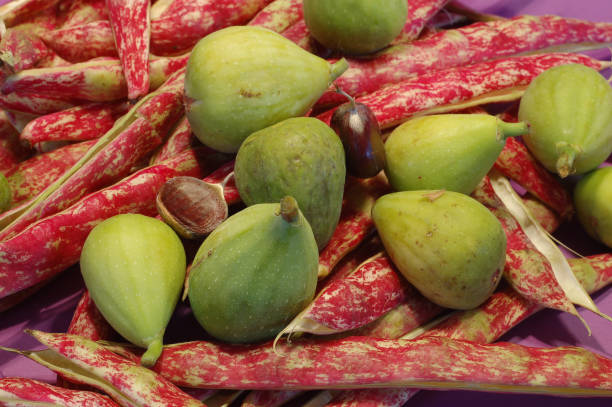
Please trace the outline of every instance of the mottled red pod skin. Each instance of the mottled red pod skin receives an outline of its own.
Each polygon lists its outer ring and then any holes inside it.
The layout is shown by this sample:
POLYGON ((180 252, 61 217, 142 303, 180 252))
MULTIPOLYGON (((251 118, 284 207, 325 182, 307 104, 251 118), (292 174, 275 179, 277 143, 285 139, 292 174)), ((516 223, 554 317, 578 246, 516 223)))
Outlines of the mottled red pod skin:
POLYGON ((17 235, 0 242, 0 298, 13 294, 50 278, 73 264, 78 262, 82 246, 90 230, 97 224, 103 220, 120 213, 139 213, 150 216, 156 216, 155 198, 159 188, 170 178, 181 175, 203 177, 228 158, 205 156, 203 161, 198 156, 198 150, 187 150, 177 156, 163 163, 142 169, 111 186, 88 195, 63 211, 42 219, 30 225, 17 235))
POLYGON ((195 45, 201 38, 210 33, 231 25, 244 25, 260 10, 272 0, 250 0, 237 2, 236 0, 218 0, 213 3, 206 0, 183 1, 173 3, 173 10, 167 10, 159 17, 151 21, 151 52, 155 55, 173 55, 186 51, 195 45), (178 31, 176 27, 182 27, 178 31))
POLYGON ((2 394, 3 405, 50 405, 68 407, 118 407, 120 406, 107 396, 97 392, 69 389, 53 385, 36 380, 25 378, 4 378, 0 379, 0 391, 2 394))
POLYGON ((148 68, 150 36, 150 0, 106 0, 109 17, 117 50, 126 80, 129 100, 135 100, 149 92, 149 73, 148 68))
POLYGON ((241 407, 279 407, 285 403, 298 396, 302 392, 295 390, 289 390, 287 391, 251 391, 243 401, 241 407))
POLYGON ((294 23, 283 31, 281 35, 295 43, 302 48, 310 52, 315 52, 315 48, 311 40, 310 33, 306 24, 303 19, 299 19, 294 23))
POLYGON ((550 263, 547 258, 538 251, 522 229, 518 222, 508 211, 495 193, 488 178, 486 176, 471 195, 484 205, 495 215, 502 225, 506 234, 507 240, 506 260, 504 268, 504 277, 518 293, 531 301, 546 307, 561 310, 576 315, 577 312, 556 279, 550 263))
POLYGON ((229 205, 241 202, 241 200, 233 175, 230 177, 234 170, 234 161, 232 160, 224 164, 203 179, 203 181, 213 184, 222 185, 224 181, 227 182, 223 186, 223 192, 225 201, 229 205))
POLYGON ((158 163, 167 159, 177 154, 186 149, 194 146, 200 144, 199 142, 193 133, 186 117, 183 117, 179 122, 166 141, 155 154, 152 158, 151 163, 152 164, 158 163))
POLYGON ((18 164, 11 170, 6 173, 7 180, 11 188, 12 198, 12 204, 17 205, 36 196, 49 185, 59 178, 63 173, 71 167, 95 144, 96 140, 92 140, 83 142, 71 144, 63 146, 49 152, 36 155, 18 164))
POLYGON ((19 112, 28 113, 36 115, 44 115, 73 107, 79 104, 79 102, 71 99, 69 100, 52 96, 31 94, 30 93, 13 92, 9 94, 0 94, 0 108, 7 110, 13 110, 19 112))
POLYGON ((0 52, 2 52, 2 66, 1 64, 2 77, 26 69, 31 69, 43 64, 53 57, 53 53, 35 33, 39 31, 39 27, 32 24, 26 24, 22 26, 7 29, 0 41, 0 52))
POLYGON ((571 195, 559 181, 537 161, 522 142, 513 138, 509 138, 493 166, 508 177, 515 181, 541 201, 549 206, 564 219, 570 218, 574 211, 571 195))
POLYGON ((85 290, 75 309, 66 333, 80 336, 94 341, 103 340, 112 340, 117 334, 104 318, 91 298, 88 291, 85 290))
POLYGON ((29 333, 52 351, 66 358, 87 373, 65 371, 61 372, 72 378, 83 379, 83 382, 105 391, 123 405, 130 406, 143 406, 206 407, 202 403, 187 394, 164 378, 150 370, 114 353, 95 342, 75 335, 43 332, 30 330, 29 333))
MULTIPOLYGON (((604 46, 612 41, 612 23, 597 23, 555 16, 522 16, 511 19, 475 23, 458 29, 443 30, 424 39, 391 47, 378 54, 376 58, 369 60, 349 59, 349 69, 334 82, 350 95, 359 96, 373 92, 386 85, 399 82, 416 75, 426 74, 432 71, 481 62, 534 51, 545 52, 547 48, 567 46, 570 51, 575 47, 591 48, 604 46)), ((343 102, 341 97, 331 90, 323 95, 316 105, 317 109, 343 102)))
POLYGON ((249 21, 247 25, 255 25, 263 27, 279 33, 281 33, 294 23, 303 18, 302 0, 274 0, 261 10, 249 21))
POLYGON ((279 344, 274 349, 271 343, 252 346, 232 346, 199 341, 166 346, 153 370, 179 385, 195 387, 238 389, 268 389, 357 388, 366 386, 389 387, 422 387, 425 381, 428 388, 500 391, 543 392, 548 394, 607 395, 612 393, 611 360, 578 347, 533 348, 511 343, 489 344, 483 345, 472 342, 439 337, 431 337, 413 340, 389 340, 355 336, 336 340, 303 340, 279 344))
POLYGON ((108 20, 108 11, 106 7, 105 0, 73 0, 66 3, 59 3, 60 11, 63 21, 62 28, 72 27, 96 21, 104 20, 108 20))
POLYGON ((442 9, 450 0, 415 0, 408 2, 408 11, 406 23, 398 36, 393 43, 410 42, 416 39, 430 19, 442 9))
POLYGON ((118 56, 113 37, 111 26, 109 20, 99 20, 74 26, 64 27, 55 30, 42 32, 39 36, 49 48, 66 60, 73 63, 82 62, 99 57, 116 57, 118 56), (82 45, 87 43, 87 47, 82 45))
MULTIPOLYGON (((472 65, 425 73, 417 77, 387 86, 370 94, 356 98, 356 101, 368 105, 376 117, 382 130, 399 124, 417 113, 423 114, 437 108, 437 112, 456 110, 454 105, 493 93, 499 95, 501 92, 520 89, 522 93, 525 87, 540 73, 551 67, 571 63, 578 63, 600 70, 604 68, 605 63, 582 55, 563 53, 532 55, 501 59, 472 65)), ((317 117, 326 123, 329 123, 335 109, 331 109, 317 117)), ((507 101, 519 98, 521 92, 511 94, 507 101)))
POLYGON ((382 173, 377 176, 367 179, 347 178, 340 217, 338 224, 326 246, 321 251, 319 257, 319 268, 318 275, 319 279, 325 278, 339 261, 350 252, 359 246, 375 230, 371 214, 371 209, 376 199, 391 190, 386 179, 382 173))
POLYGON ((82 141, 96 139, 100 137, 112 127, 118 117, 127 112, 128 104, 122 101, 109 103, 89 103, 65 110, 37 117, 29 122, 24 128, 19 136, 22 141, 34 147, 41 143, 51 141, 82 141))
POLYGON ((367 178, 375 176, 384 169, 386 163, 384 146, 377 120, 369 107, 350 98, 350 101, 341 105, 335 110, 330 122, 330 127, 337 133, 341 140, 344 148, 347 171, 350 175, 360 178, 367 178))
POLYGON ((25 21, 35 14, 45 9, 53 7, 61 1, 59 0, 13 0, 0 6, 0 19, 3 20, 7 27, 10 27, 25 21))
POLYGON ((5 174, 21 162, 31 156, 33 152, 32 150, 24 147, 19 140, 19 133, 15 130, 10 121, 6 111, 0 109, 0 173, 5 174))

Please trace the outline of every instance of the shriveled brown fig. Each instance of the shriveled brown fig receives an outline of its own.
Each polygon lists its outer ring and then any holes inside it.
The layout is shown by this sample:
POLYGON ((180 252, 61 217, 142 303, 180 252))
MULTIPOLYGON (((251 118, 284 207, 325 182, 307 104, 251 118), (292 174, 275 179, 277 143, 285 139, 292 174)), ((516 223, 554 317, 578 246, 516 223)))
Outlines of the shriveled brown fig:
POLYGON ((357 102, 349 95, 339 89, 337 91, 347 97, 350 101, 338 107, 333 114, 330 125, 340 138, 344 147, 347 171, 350 175, 360 178, 367 178, 375 176, 385 167, 386 160, 384 147, 378 122, 373 113, 367 105, 357 102))
POLYGON ((200 238, 206 236, 228 217, 228 207, 224 198, 222 185, 208 183, 198 178, 186 176, 179 176, 170 179, 161 187, 157 195, 156 202, 158 211, 163 220, 167 223, 182 237, 190 239, 200 238))

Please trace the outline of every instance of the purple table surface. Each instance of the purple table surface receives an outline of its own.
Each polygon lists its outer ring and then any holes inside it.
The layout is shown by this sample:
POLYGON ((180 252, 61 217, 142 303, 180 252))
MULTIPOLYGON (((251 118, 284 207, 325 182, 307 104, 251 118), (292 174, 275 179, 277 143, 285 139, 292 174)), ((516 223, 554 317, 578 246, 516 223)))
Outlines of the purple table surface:
MULTIPOLYGON (((84 288, 77 266, 65 272, 31 298, 2 314, 0 318, 0 345, 25 349, 40 349, 41 345, 22 331, 27 327, 52 332, 65 332, 77 302, 84 288)), ((593 333, 590 337, 581 323, 573 316, 550 310, 543 311, 525 321, 506 335, 501 340, 532 346, 547 347, 569 345, 579 346, 612 358, 612 324, 584 309, 578 310, 591 327, 593 333)), ((547 403, 555 403, 556 407, 579 405, 583 407, 600 407, 612 405, 611 399, 599 398, 571 398, 541 395, 503 394, 461 391, 422 391, 407 403, 412 406, 465 406, 494 405, 498 407, 513 406, 519 403, 524 407, 547 403)), ((608 0, 584 0, 580 1, 560 0, 474 0, 464 2, 481 11, 508 17, 524 14, 553 14, 596 21, 612 22, 612 2, 608 0)), ((7 352, 0 352, 0 377, 19 376, 33 378, 53 383, 56 377, 54 373, 26 359, 7 352)), ((169 343, 190 339, 196 339, 203 334, 186 307, 180 306, 169 326, 165 340, 169 343)), ((584 255, 606 252, 611 250, 589 239, 575 222, 562 227, 557 236, 584 255)), ((607 288, 592 296, 599 308, 608 315, 612 315, 612 288, 607 288)), ((596 54, 601 58, 609 58, 609 52, 596 54)))

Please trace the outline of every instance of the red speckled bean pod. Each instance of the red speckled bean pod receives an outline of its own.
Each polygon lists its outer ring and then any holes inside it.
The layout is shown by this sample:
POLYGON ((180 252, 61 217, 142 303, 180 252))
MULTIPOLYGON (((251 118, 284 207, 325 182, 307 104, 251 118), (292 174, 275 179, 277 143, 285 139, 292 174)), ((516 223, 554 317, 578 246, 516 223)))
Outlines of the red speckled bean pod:
MULTIPOLYGON (((473 341, 479 343, 488 343, 496 340, 513 327, 543 308, 527 300, 507 286, 494 293, 484 304, 473 310, 457 312, 448 319, 424 333, 421 337, 432 336, 442 336, 473 341)), ((373 389, 369 390, 343 391, 337 394, 327 407, 363 407, 367 406, 388 407, 401 407, 420 390, 416 389, 373 389)), ((612 254, 608 253, 579 259, 570 259, 571 266, 578 279, 588 292, 592 293, 612 283, 612 254)))
POLYGON ((195 45, 198 40, 210 33, 228 26, 245 24, 260 10, 272 0, 247 0, 243 1, 229 0, 219 0, 212 2, 205 0, 180 1, 181 7, 177 5, 173 12, 166 11, 158 18, 151 20, 151 52, 156 55, 171 55, 188 50, 195 45))
POLYGON ((76 163, 95 144, 96 140, 91 140, 78 143, 70 144, 45 153, 36 155, 29 159, 21 162, 11 170, 7 171, 6 175, 12 194, 12 206, 34 198, 49 185, 59 178, 62 174, 76 163))
POLYGON ((60 0, 12 0, 0 6, 0 19, 3 20, 7 27, 10 27, 20 23, 26 20, 36 13, 48 8, 51 8, 60 2, 60 0))
POLYGON ((66 60, 74 63, 86 61, 98 57, 117 57, 117 53, 109 20, 100 20, 80 25, 65 27, 40 33, 40 37, 43 42, 57 54, 66 60), (82 45, 87 43, 87 47, 82 45))
POLYGON ((378 387, 423 387, 442 389, 463 389, 507 392, 511 391, 573 395, 612 395, 612 360, 577 347, 532 348, 510 343, 482 345, 467 341, 436 337, 413 340, 389 340, 366 337, 350 337, 336 340, 302 340, 287 344, 280 344, 274 349, 271 343, 249 346, 226 345, 200 341, 175 344, 166 346, 153 369, 178 385, 190 387, 239 389, 306 389, 378 387))
POLYGON ((31 24, 25 24, 21 26, 7 29, 0 41, 1 63, 2 72, 4 76, 26 69, 30 69, 44 64, 53 57, 54 52, 49 49, 42 40, 37 37, 36 32, 41 30, 38 26, 31 24))
POLYGON ((514 289, 524 297, 543 306, 568 312, 574 315, 579 315, 557 281, 550 263, 535 247, 523 231, 517 221, 508 211, 495 193, 488 178, 486 176, 473 193, 473 197, 483 204, 495 215, 502 225, 506 234, 507 240, 506 261, 504 269, 504 276, 514 289))
POLYGON ((45 280, 78 262, 82 246, 90 230, 102 220, 121 213, 140 213, 154 217, 157 213, 155 200, 158 189, 170 178, 181 175, 202 177, 222 162, 221 158, 206 156, 206 161, 201 161, 197 150, 187 150, 172 159, 160 164, 145 168, 104 189, 91 193, 63 211, 47 217, 31 224, 20 233, 0 242, 0 298, 10 295, 45 280))
POLYGON ((297 396, 303 392, 296 390, 288 390, 286 391, 253 391, 248 394, 242 402, 241 407, 279 407, 297 396))
POLYGON ((81 105, 65 110, 38 117, 30 121, 24 128, 19 136, 21 140, 34 147, 42 143, 52 141, 84 141, 98 138, 111 129, 118 117, 126 113, 129 105, 123 101, 110 103, 93 103, 81 105))
MULTIPOLYGON (((428 73, 387 86, 370 94, 357 98, 356 101, 368 105, 376 117, 382 129, 397 125, 416 114, 438 113, 494 101, 508 101, 518 99, 532 79, 545 70, 555 66, 571 63, 579 63, 600 70, 607 64, 582 55, 563 53, 532 55, 502 59, 428 73)), ((317 117, 328 124, 335 109, 331 109, 317 117)))
POLYGON ((13 110, 18 112, 29 113, 35 115, 44 115, 73 107, 79 104, 79 102, 75 100, 67 100, 62 98, 58 98, 53 96, 39 95, 28 93, 13 92, 9 94, 0 94, 0 108, 7 110, 13 110))
POLYGON ((0 378, 0 404, 8 406, 42 405, 64 407, 120 407, 113 400, 106 396, 96 392, 79 390, 68 389, 31 379, 23 378, 0 378))
POLYGON ((310 34, 305 22, 303 19, 300 19, 284 30, 281 35, 295 43, 302 48, 310 52, 314 52, 315 49, 311 40, 310 34))
POLYGON ((408 13, 406 23, 402 30, 402 31, 394 41, 394 43, 410 42, 416 39, 419 35, 429 20, 443 8, 450 0, 413 0, 408 2, 408 13))
POLYGON ((233 160, 224 164, 203 179, 203 181, 214 184, 218 184, 220 185, 225 181, 227 181, 223 188, 224 199, 228 205, 231 205, 242 201, 236 186, 234 177, 232 175, 228 180, 228 176, 234 172, 234 162, 233 160))
MULTIPOLYGON (((416 75, 426 75, 433 70, 440 70, 536 51, 543 52, 548 48, 565 46, 570 50, 599 47, 604 48, 612 42, 612 23, 596 23, 554 16, 521 16, 511 19, 475 23, 461 28, 442 31, 423 40, 417 40, 407 44, 396 45, 378 54, 373 60, 349 60, 349 69, 334 82, 352 96, 359 96, 373 92, 385 85, 399 82, 416 75)), ((343 102, 343 98, 331 89, 321 97, 318 103, 319 108, 343 102)))
POLYGON ((179 122, 168 139, 154 155, 151 160, 151 165, 165 160, 175 155, 188 148, 201 144, 197 139, 193 133, 186 117, 183 117, 179 122))
POLYGON ((103 340, 112 340, 116 334, 114 330, 103 317, 91 298, 88 291, 86 289, 76 307, 68 328, 67 333, 80 336, 94 341, 103 340))
POLYGON ((105 0, 72 0, 68 2, 62 2, 59 6, 63 21, 62 28, 72 27, 96 21, 104 20, 108 19, 108 11, 106 7, 105 0))
POLYGON ((22 161, 28 158, 32 154, 32 150, 24 147, 19 140, 19 133, 15 130, 10 121, 6 111, 0 109, 0 173, 6 174, 6 172, 12 169, 22 161))
POLYGON ((129 99, 134 100, 148 93, 149 89, 149 73, 148 68, 150 36, 150 0, 106 0, 109 17, 117 51, 126 80, 129 99))
POLYGON ((116 402, 125 407, 147 406, 152 407, 206 407, 201 402, 193 398, 165 379, 152 371, 114 353, 110 351, 93 341, 75 335, 46 333, 39 331, 27 331, 49 349, 39 352, 30 352, 24 351, 19 353, 36 361, 75 381, 90 385, 104 391, 113 398, 116 402), (59 361, 62 355, 68 363, 59 361))
POLYGON ((371 209, 376 199, 385 193, 391 191, 383 172, 375 177, 365 179, 349 178, 345 190, 340 218, 337 226, 328 243, 320 253, 318 275, 319 279, 326 277, 340 260, 368 237, 374 230, 374 225, 371 216, 371 209))
POLYGON ((280 33, 299 20, 303 18, 302 0, 274 0, 261 10, 249 21, 247 25, 255 25, 269 29, 280 33))

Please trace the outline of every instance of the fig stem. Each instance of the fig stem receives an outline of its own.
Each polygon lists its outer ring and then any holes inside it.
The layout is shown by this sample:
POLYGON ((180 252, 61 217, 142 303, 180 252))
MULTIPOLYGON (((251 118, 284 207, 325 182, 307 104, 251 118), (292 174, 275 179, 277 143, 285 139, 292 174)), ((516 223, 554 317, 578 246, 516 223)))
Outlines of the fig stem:
POLYGON ((556 147, 559 154, 556 163, 556 169, 558 174, 562 179, 574 173, 575 171, 575 166, 574 166, 576 155, 580 152, 578 148, 574 145, 566 143, 558 143, 556 147))
POLYGON ((299 213, 297 201, 293 197, 289 196, 286 196, 281 199, 280 204, 280 215, 283 219, 289 223, 294 223, 298 218, 299 213))
POLYGON ((342 95, 348 99, 350 104, 351 108, 354 109, 356 105, 355 104, 355 99, 350 95, 344 91, 337 85, 336 86, 336 92, 342 95))
POLYGON ((346 59, 344 57, 339 60, 333 64, 332 63, 330 74, 330 82, 332 82, 336 79, 349 68, 349 65, 346 59))
POLYGON ((514 137, 524 135, 528 133, 528 125, 524 122, 511 123, 498 120, 498 133, 501 137, 501 140, 505 140, 509 137, 514 137))
POLYGON ((157 337, 148 345, 147 349, 144 353, 141 358, 141 364, 146 367, 150 367, 154 366, 157 360, 161 354, 163 347, 162 339, 163 335, 157 337))

